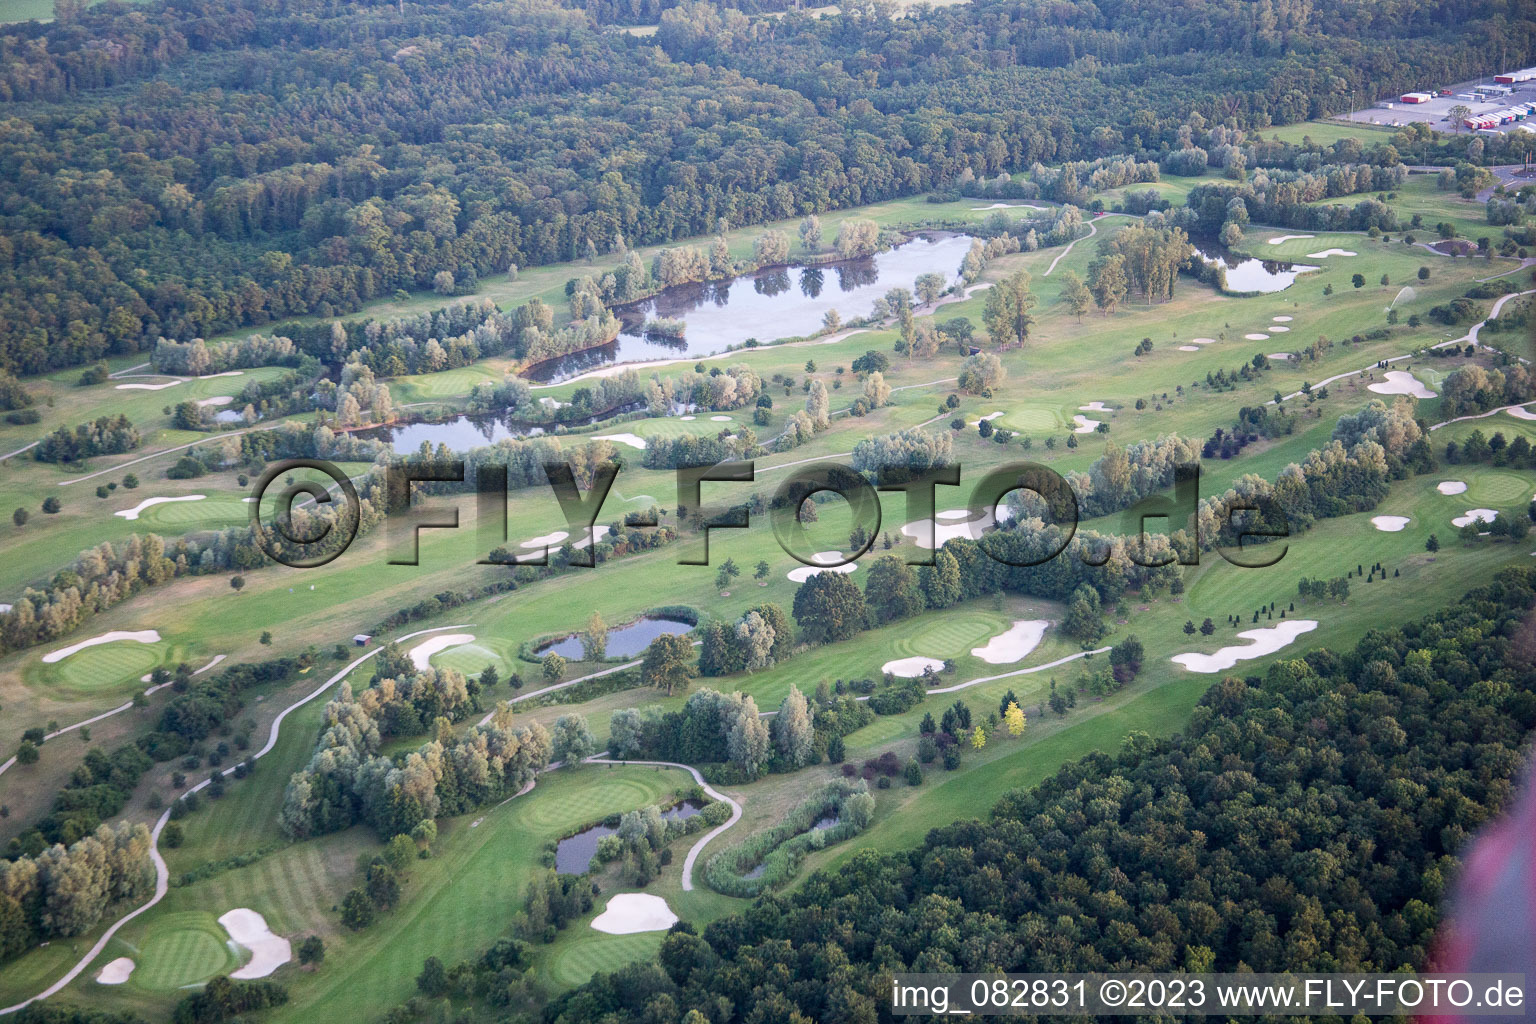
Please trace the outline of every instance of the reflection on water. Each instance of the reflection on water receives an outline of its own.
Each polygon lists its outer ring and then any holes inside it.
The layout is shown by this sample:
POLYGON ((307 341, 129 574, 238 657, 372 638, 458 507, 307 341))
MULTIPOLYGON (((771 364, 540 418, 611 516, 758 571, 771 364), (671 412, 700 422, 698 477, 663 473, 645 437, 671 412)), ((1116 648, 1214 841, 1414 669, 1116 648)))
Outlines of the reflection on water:
POLYGON ((1219 264, 1225 269, 1226 291, 1266 293, 1278 292, 1290 286, 1300 274, 1319 269, 1315 266, 1296 264, 1281 261, 1261 260, 1236 254, 1229 250, 1197 247, 1200 257, 1210 264, 1219 264))
MULTIPOLYGON (((656 637, 664 634, 679 635, 689 633, 695 627, 687 622, 664 618, 644 618, 625 626, 610 629, 607 637, 606 656, 611 657, 629 657, 641 654, 656 637)), ((584 657, 579 635, 574 634, 552 644, 539 648, 536 653, 542 656, 549 653, 556 653, 567 659, 579 659, 584 657)))
POLYGON ((750 338, 765 344, 781 338, 810 335, 821 328, 826 312, 836 309, 844 321, 869 314, 878 298, 897 286, 911 290, 918 275, 938 271, 951 283, 970 244, 970 236, 951 234, 939 236, 921 236, 890 250, 867 258, 805 267, 772 267, 738 279, 673 286, 648 299, 616 309, 625 326, 615 342, 602 348, 531 368, 527 375, 538 380, 560 380, 606 363, 705 356, 741 345, 750 338), (686 325, 685 338, 676 340, 647 337, 643 328, 648 319, 681 319, 686 325))
MULTIPOLYGON (((607 836, 617 834, 617 828, 599 823, 558 842, 556 849, 556 871, 560 874, 581 874, 588 871, 600 840, 607 836)), ((663 820, 684 820, 698 814, 705 805, 693 799, 687 799, 662 812, 663 820)))

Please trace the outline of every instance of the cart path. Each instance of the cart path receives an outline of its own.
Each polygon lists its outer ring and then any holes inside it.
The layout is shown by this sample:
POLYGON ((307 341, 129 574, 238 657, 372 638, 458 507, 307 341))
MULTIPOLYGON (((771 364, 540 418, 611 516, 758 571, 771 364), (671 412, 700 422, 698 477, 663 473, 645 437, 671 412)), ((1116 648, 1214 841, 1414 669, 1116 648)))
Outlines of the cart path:
MULTIPOLYGON (((168 867, 158 849, 159 839, 177 801, 173 801, 156 822, 152 831, 151 855, 157 875, 155 894, 145 903, 120 918, 109 927, 85 956, 59 980, 38 995, 10 1007, 0 1008, 0 1017, 17 1012, 32 1003, 47 999, 64 989, 83 973, 100 955, 123 927, 161 902, 168 892, 170 876, 168 867)), ((266 744, 247 760, 257 760, 275 748, 282 722, 292 712, 316 699, 343 679, 360 665, 374 657, 384 649, 382 645, 349 663, 309 694, 283 710, 274 720, 266 744)), ((466 624, 425 629, 398 637, 392 642, 401 642, 424 634, 466 628, 466 624)), ((188 790, 179 800, 208 786, 216 775, 227 776, 233 774, 238 766, 233 766, 210 776, 188 790)))

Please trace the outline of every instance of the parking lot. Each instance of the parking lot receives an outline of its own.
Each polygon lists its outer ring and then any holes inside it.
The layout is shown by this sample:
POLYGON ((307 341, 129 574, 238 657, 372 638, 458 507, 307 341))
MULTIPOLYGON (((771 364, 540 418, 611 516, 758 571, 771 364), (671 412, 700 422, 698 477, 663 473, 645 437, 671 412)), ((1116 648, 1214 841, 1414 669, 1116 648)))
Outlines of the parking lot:
MULTIPOLYGON (((1452 121, 1448 116, 1453 107, 1464 106, 1474 115, 1499 110, 1518 102, 1536 102, 1536 80, 1516 86, 1511 94, 1483 100, 1469 100, 1458 97, 1472 93, 1476 85, 1492 83, 1492 76, 1448 86, 1427 84, 1420 87, 1423 92, 1436 94, 1432 100, 1418 104, 1404 104, 1395 97, 1385 98, 1371 107, 1340 116, 1344 119, 1363 123, 1400 126, 1415 122, 1425 122, 1437 131, 1472 133, 1458 121, 1452 121), (1437 95, 1442 90, 1448 90, 1451 95, 1437 95)), ((1536 116, 1500 126, 1495 130, 1502 132, 1518 130, 1524 125, 1536 126, 1536 116)))

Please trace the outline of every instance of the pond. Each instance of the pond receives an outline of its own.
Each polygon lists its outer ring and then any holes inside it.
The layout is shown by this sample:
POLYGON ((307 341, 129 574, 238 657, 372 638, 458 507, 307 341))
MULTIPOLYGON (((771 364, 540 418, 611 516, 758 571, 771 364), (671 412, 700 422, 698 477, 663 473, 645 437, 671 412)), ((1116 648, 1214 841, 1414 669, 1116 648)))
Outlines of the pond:
POLYGON ((556 870, 558 874, 581 874, 587 871, 596 852, 599 840, 607 836, 616 834, 618 829, 602 824, 597 824, 558 842, 556 852, 556 870))
POLYGON ((493 444, 501 440, 535 435, 542 432, 539 428, 500 417, 461 415, 439 423, 415 423, 384 427, 358 432, 357 437, 390 442, 396 454, 407 455, 417 453, 424 442, 435 450, 440 444, 455 452, 463 452, 493 444))
POLYGON ((1281 291, 1290 286, 1300 274, 1319 269, 1315 266, 1246 257, 1225 249, 1197 247, 1198 255, 1209 264, 1219 264, 1225 269, 1226 291, 1237 293, 1269 293, 1281 291))
MULTIPOLYGON (((680 620, 658 617, 640 619, 627 625, 610 629, 608 633, 606 655, 615 658, 628 658, 641 654, 656 637, 666 634, 675 635, 687 634, 695 627, 691 624, 680 620)), ((579 660, 584 656, 579 634, 573 634, 539 648, 535 652, 540 655, 555 653, 570 660, 579 660)))
POLYGON ((662 812, 663 820, 685 820, 694 816, 702 811, 705 804, 699 801, 691 799, 686 799, 662 812))
MULTIPOLYGON (((556 850, 556 870, 558 874, 581 874, 587 871, 596 852, 599 841, 607 836, 616 834, 619 829, 600 823, 559 841, 556 850)), ((686 799, 661 813, 663 820, 685 820, 701 812, 705 804, 692 799, 686 799)))
POLYGON ((645 300, 615 309, 625 324, 619 337, 610 345, 532 367, 525 375, 538 380, 559 380, 607 363, 697 357, 718 353, 753 338, 765 344, 781 338, 810 335, 821 328, 825 313, 835 308, 845 321, 869 314, 876 299, 897 286, 911 290, 917 276, 936 271, 953 283, 972 239, 965 234, 922 234, 903 244, 867 258, 802 266, 769 268, 729 280, 672 286, 645 300), (683 337, 675 340, 645 334, 644 323, 656 319, 680 319, 687 326, 683 337))

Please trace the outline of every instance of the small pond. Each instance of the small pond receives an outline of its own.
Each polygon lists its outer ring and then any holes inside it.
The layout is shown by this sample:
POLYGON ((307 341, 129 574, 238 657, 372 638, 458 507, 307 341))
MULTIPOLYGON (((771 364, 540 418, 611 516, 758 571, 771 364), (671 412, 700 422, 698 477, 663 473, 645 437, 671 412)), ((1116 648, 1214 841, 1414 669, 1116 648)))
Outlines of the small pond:
POLYGON ((692 799, 687 799, 662 812, 663 820, 685 820, 694 816, 701 812, 706 804, 692 799))
MULTIPOLYGON (((656 637, 666 634, 675 635, 687 634, 695 627, 691 624, 680 620, 664 618, 643 618, 627 625, 610 629, 608 633, 606 651, 607 657, 628 658, 641 654, 656 637)), ((570 660, 577 660, 584 656, 579 634, 573 634, 562 639, 538 648, 536 652, 540 655, 555 653, 570 660)))
POLYGON ((559 841, 556 851, 556 870, 558 874, 581 874, 587 871, 596 852, 599 840, 607 836, 616 834, 617 829, 603 824, 597 824, 574 835, 559 841))
POLYGON ((1198 253, 1208 264, 1220 264, 1225 270, 1227 291, 1242 293, 1269 293, 1281 291, 1290 286, 1300 274, 1319 269, 1315 266, 1268 260, 1261 260, 1236 254, 1229 250, 1196 246, 1198 253))
MULTIPOLYGON (((558 874, 581 874, 587 872, 596 853, 599 841, 607 836, 617 834, 618 828, 599 823, 558 842, 556 850, 556 870, 558 874)), ((700 813, 706 804, 695 800, 687 799, 662 812, 663 820, 684 820, 700 813)))
POLYGON ((972 240, 966 234, 920 234, 904 244, 866 258, 801 266, 769 268, 728 280, 672 286, 650 298, 615 309, 625 326, 613 344, 532 367, 525 375, 538 380, 560 380, 607 363, 696 357, 718 353, 753 338, 765 344, 781 338, 809 335, 820 329, 826 312, 836 308, 844 321, 868 315, 877 299, 898 286, 911 290, 917 276, 936 271, 952 284, 972 240), (646 335, 644 323, 659 318, 682 320, 686 325, 684 337, 676 340, 646 335))

